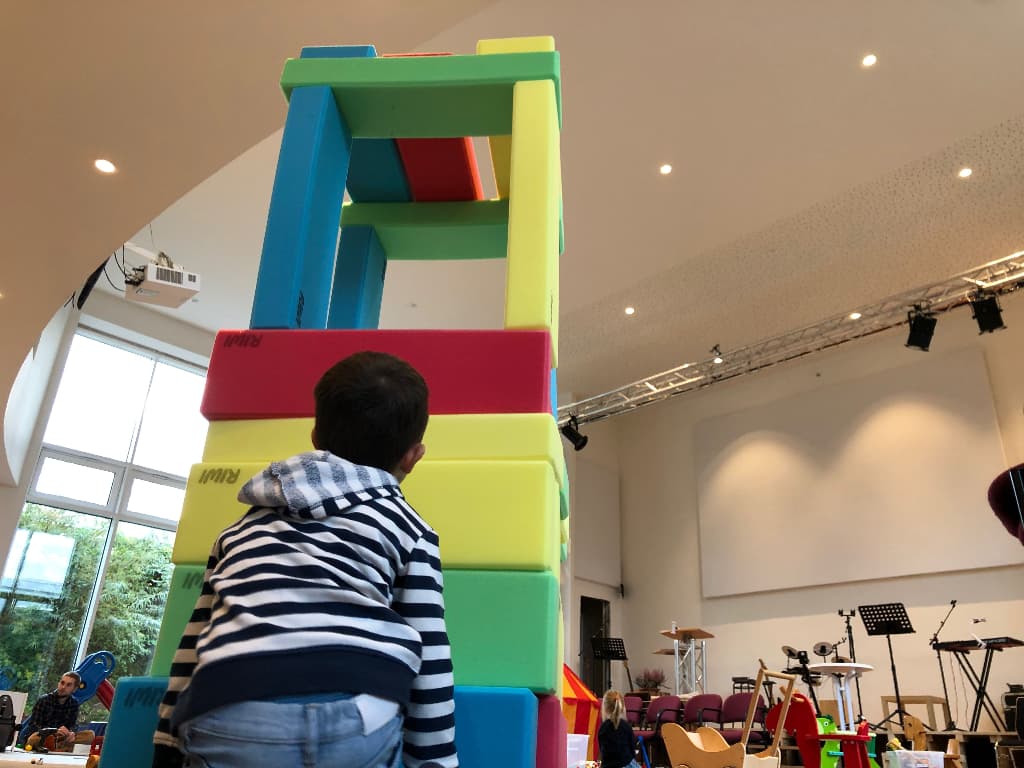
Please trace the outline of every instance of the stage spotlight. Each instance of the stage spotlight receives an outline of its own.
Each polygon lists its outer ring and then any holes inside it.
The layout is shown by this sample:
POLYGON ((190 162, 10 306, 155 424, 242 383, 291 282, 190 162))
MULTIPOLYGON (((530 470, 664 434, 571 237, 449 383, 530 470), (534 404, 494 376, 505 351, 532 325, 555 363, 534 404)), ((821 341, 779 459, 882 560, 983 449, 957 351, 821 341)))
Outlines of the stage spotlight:
POLYGON ((578 429, 578 421, 576 416, 570 416, 569 420, 560 430, 562 434, 573 446, 575 451, 580 451, 588 444, 588 436, 581 434, 578 429))
POLYGON ((1002 320, 1000 307, 996 296, 991 294, 981 294, 970 301, 973 317, 976 321, 979 328, 979 333, 990 333, 1006 327, 1002 320))
POLYGON ((905 346, 909 348, 915 348, 928 352, 937 321, 934 316, 918 309, 913 311, 908 313, 909 332, 905 346))

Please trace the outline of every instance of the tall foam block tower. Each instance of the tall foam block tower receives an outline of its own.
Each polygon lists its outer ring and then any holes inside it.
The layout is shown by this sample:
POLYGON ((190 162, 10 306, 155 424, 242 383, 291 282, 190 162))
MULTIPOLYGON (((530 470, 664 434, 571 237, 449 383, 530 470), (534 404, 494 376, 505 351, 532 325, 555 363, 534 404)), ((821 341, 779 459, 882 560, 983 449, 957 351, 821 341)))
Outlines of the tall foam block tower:
POLYGON ((447 618, 456 684, 456 744, 464 768, 565 768, 565 726, 559 703, 563 654, 558 573, 567 552, 568 487, 563 452, 554 414, 558 327, 558 260, 562 250, 559 56, 550 37, 480 40, 475 55, 378 56, 372 45, 308 48, 285 64, 282 85, 289 107, 271 202, 249 329, 221 331, 215 341, 202 408, 210 426, 202 462, 192 467, 173 554, 174 575, 150 677, 120 681, 101 764, 121 768, 149 766, 157 702, 202 583, 204 565, 217 534, 247 511, 236 499, 239 488, 269 462, 311 449, 314 384, 327 368, 347 355, 367 348, 398 355, 420 370, 429 385, 431 410, 426 457, 402 485, 406 497, 440 534, 447 618), (398 259, 440 260, 502 257, 507 262, 504 330, 377 330, 387 262, 398 259), (484 201, 473 137, 488 137, 498 198, 484 201))

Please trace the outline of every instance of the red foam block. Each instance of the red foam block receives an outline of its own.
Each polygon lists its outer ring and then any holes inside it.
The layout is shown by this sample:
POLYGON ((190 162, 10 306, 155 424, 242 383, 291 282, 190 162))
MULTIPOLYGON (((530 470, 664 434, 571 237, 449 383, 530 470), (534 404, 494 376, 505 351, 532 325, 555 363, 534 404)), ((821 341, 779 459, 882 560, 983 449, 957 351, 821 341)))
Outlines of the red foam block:
POLYGON ((538 696, 538 723, 536 764, 537 768, 566 768, 567 758, 567 723, 563 714, 560 700, 557 696, 549 695, 538 696))
POLYGON ((406 174, 413 200, 419 202, 471 201, 483 199, 483 191, 474 149, 471 138, 403 138, 396 141, 406 174))
POLYGON ((323 373, 337 361, 360 350, 373 350, 392 354, 409 362, 424 376, 430 390, 431 414, 488 413, 546 413, 550 411, 550 340, 547 331, 399 330, 254 330, 219 332, 214 344, 201 411, 208 420, 310 417, 314 415, 313 388, 323 373))

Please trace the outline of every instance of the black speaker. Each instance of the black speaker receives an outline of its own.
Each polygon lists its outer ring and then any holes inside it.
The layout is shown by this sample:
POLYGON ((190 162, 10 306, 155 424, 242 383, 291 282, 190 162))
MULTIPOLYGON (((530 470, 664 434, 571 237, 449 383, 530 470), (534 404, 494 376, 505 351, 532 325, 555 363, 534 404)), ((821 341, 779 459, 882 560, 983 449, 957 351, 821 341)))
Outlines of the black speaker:
POLYGON ((3 693, 0 697, 0 750, 4 750, 13 743, 16 730, 13 702, 10 696, 3 693))

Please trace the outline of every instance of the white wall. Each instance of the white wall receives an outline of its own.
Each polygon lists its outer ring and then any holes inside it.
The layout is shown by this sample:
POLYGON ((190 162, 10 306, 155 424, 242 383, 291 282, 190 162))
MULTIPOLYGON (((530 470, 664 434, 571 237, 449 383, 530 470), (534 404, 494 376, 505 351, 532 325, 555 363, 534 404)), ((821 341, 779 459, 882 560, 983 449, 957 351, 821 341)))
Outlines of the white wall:
MULTIPOLYGON (((786 665, 780 649, 783 644, 809 650, 815 642, 839 640, 844 626, 836 611, 868 603, 905 602, 917 633, 892 638, 902 694, 941 694, 938 663, 927 642, 954 598, 959 603, 940 639, 1007 635, 1024 638, 1024 548, 1016 565, 939 573, 945 566, 937 561, 933 573, 882 580, 868 567, 858 582, 712 598, 702 598, 695 463, 695 426, 710 417, 735 413, 906 364, 907 356, 926 354, 904 348, 905 331, 898 330, 882 336, 679 398, 614 419, 618 433, 623 525, 624 635, 636 666, 660 664, 671 680, 671 663, 648 653, 665 645, 658 633, 674 620, 682 626, 700 626, 716 634, 708 643, 709 690, 731 692, 731 676, 753 674, 761 657, 774 669, 786 665), (984 624, 970 624, 974 617, 987 618, 984 624)), ((979 344, 984 351, 994 409, 1007 465, 1024 461, 1024 300, 1020 296, 1003 302, 1007 330, 980 337, 967 309, 941 316, 929 354, 938 359, 945 352, 979 344)), ((755 560, 768 573, 787 569, 801 558, 805 547, 831 547, 839 559, 847 546, 870 552, 873 540, 887 531, 860 527, 853 518, 826 541, 807 541, 794 529, 789 548, 760 552, 755 560)), ((854 625, 857 659, 877 667, 863 679, 864 712, 871 720, 880 716, 880 695, 893 693, 885 638, 867 638, 859 616, 854 625)), ((1024 647, 995 654, 989 690, 995 695, 1005 690, 1005 682, 1024 682, 1024 647)), ((907 510, 905 514, 922 514, 918 534, 901 543, 907 550, 940 549, 948 532, 930 524, 921 510, 907 510)), ((976 525, 989 531, 994 543, 1009 537, 986 505, 979 513, 976 525)), ((956 696, 951 682, 949 699, 962 710, 955 720, 963 728, 970 691, 964 692, 956 674, 956 696)), ((955 473, 937 474, 933 481, 957 491, 961 479, 955 473)), ((973 490, 983 500, 987 488, 973 490)))
MULTIPOLYGON (((620 594, 621 574, 621 528, 618 478, 619 473, 618 437, 613 420, 588 425, 580 431, 589 437, 588 446, 576 453, 567 442, 563 441, 570 480, 570 559, 562 568, 562 593, 565 635, 565 661, 577 674, 580 670, 579 604, 582 596, 608 601, 610 609, 610 636, 621 636, 624 630, 623 613, 624 601, 620 594)), ((613 662, 611 668, 613 686, 626 691, 625 668, 621 663, 613 662)))

